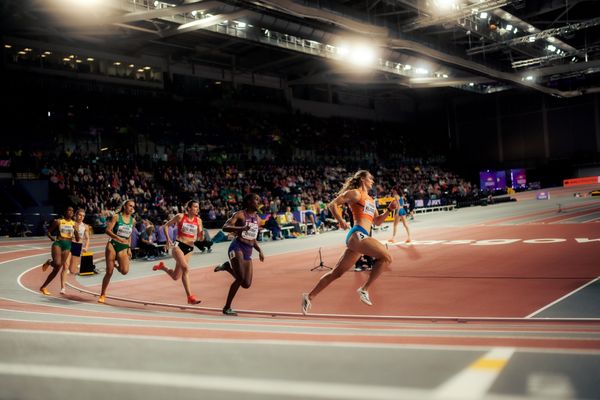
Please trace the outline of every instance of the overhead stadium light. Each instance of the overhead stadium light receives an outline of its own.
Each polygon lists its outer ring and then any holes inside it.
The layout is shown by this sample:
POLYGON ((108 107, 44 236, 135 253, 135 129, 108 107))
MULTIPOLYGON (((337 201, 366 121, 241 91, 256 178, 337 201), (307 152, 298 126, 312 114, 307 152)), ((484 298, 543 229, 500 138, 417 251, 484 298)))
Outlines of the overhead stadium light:
POLYGON ((99 0, 67 0, 68 2, 80 7, 89 7, 97 5, 99 2, 99 0))
POLYGON ((455 7, 456 5, 456 0, 434 0, 434 4, 439 8, 445 10, 447 10, 455 7))
POLYGON ((341 57, 345 57, 346 56, 350 53, 350 49, 346 46, 343 45, 339 46, 336 49, 337 54, 341 57))
POLYGON ((424 75, 428 74, 430 72, 426 69, 421 67, 419 67, 415 69, 415 73, 417 74, 424 75))
POLYGON ((352 64, 360 66, 367 66, 371 64, 375 61, 376 55, 375 57, 375 52, 372 48, 365 46, 358 46, 352 50, 349 60, 352 64))

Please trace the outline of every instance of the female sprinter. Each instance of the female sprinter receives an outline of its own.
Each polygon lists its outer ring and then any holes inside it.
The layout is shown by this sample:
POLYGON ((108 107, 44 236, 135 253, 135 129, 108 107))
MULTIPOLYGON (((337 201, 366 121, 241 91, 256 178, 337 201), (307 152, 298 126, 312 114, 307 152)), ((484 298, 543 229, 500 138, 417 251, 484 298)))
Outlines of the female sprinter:
POLYGON ((362 302, 371 307, 372 303, 369 297, 368 289, 382 272, 384 268, 392 262, 391 256, 386 248, 377 240, 371 237, 369 233, 373 224, 378 225, 382 223, 391 211, 398 207, 398 203, 394 200, 388 205, 388 209, 380 216, 374 201, 368 194, 373 185, 373 177, 367 170, 359 170, 351 177, 347 179, 337 197, 327 206, 343 230, 348 229, 348 225, 342 217, 339 207, 346 203, 350 208, 354 218, 354 225, 346 236, 346 248, 333 270, 322 276, 314 288, 308 293, 304 293, 302 297, 302 314, 307 314, 311 306, 311 300, 332 282, 340 277, 353 266, 362 255, 367 255, 374 258, 375 262, 367 280, 357 291, 362 302))
POLYGON ((260 202, 260 197, 252 192, 243 197, 243 209, 235 213, 223 226, 223 231, 234 233, 235 237, 228 249, 228 253, 229 261, 215 268, 215 272, 221 271, 225 270, 231 274, 235 280, 230 287, 225 305, 223 309, 223 314, 234 316, 238 314, 231 308, 232 301, 241 285, 245 290, 251 286, 253 269, 252 258, 252 251, 254 247, 259 253, 259 258, 262 263, 264 260, 264 255, 256 240, 258 236, 259 228, 261 224, 261 220, 257 213, 260 202))
POLYGON ((105 294, 115 268, 123 275, 127 275, 129 268, 129 261, 131 257, 131 249, 130 247, 132 230, 135 225, 135 219, 133 215, 135 208, 135 202, 132 200, 127 200, 123 204, 119 213, 115 214, 107 225, 106 233, 111 239, 107 244, 105 252, 106 268, 106 272, 102 282, 101 296, 97 299, 99 303, 105 303, 105 294))
POLYGON ((181 278, 187 297, 188 304, 197 304, 201 302, 190 292, 189 275, 189 263, 194 247, 194 242, 198 240, 203 241, 203 234, 202 221, 199 216, 199 203, 194 200, 190 200, 186 205, 186 213, 177 214, 162 227, 167 239, 166 248, 167 251, 173 244, 169 235, 169 226, 173 225, 177 225, 177 237, 172 251, 172 255, 176 262, 175 269, 168 269, 162 261, 153 267, 154 271, 161 270, 165 272, 174 280, 178 280, 181 278))

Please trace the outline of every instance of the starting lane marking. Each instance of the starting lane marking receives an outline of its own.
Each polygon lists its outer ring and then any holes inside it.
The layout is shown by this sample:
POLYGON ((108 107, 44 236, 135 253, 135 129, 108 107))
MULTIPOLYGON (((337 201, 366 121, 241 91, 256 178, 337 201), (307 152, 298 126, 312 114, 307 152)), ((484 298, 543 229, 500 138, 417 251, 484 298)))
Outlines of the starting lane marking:
POLYGON ((453 399, 478 399, 484 396, 514 353, 515 348, 494 348, 483 356, 478 359, 462 371, 448 380, 434 391, 434 398, 453 399))
POLYGON ((556 300, 541 308, 526 316, 525 319, 529 319, 540 313, 545 310, 553 306, 579 291, 592 284, 600 279, 600 276, 599 276, 589 282, 570 292, 556 300))

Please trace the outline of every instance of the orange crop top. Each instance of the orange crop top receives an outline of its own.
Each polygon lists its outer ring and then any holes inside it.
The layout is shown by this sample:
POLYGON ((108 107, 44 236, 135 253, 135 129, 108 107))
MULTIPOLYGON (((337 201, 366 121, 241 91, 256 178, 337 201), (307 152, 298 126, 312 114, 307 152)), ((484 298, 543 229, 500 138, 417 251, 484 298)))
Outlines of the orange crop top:
POLYGON ((362 219, 366 219, 373 222, 376 210, 375 203, 373 199, 366 192, 359 190, 361 197, 359 201, 350 205, 353 216, 354 221, 357 222, 362 219))

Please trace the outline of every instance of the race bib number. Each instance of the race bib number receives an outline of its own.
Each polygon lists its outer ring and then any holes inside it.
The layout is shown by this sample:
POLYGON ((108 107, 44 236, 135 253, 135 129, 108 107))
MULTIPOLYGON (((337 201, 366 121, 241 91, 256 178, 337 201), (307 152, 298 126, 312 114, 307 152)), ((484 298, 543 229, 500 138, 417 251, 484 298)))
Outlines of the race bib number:
POLYGON ((255 240, 258 236, 258 224, 253 222, 250 222, 246 224, 251 228, 249 230, 245 231, 242 232, 241 237, 248 240, 255 240))
POLYGON ((117 236, 124 238, 128 238, 131 236, 132 232, 132 226, 130 225, 120 225, 118 228, 117 233, 116 231, 117 236))
POLYGON ((184 223, 182 225, 182 233, 189 235, 196 236, 198 231, 198 227, 196 224, 184 223))
POLYGON ((62 225, 59 227, 60 235, 63 237, 72 237, 74 232, 74 230, 73 226, 69 225, 62 225))
POLYGON ((357 231, 356 234, 359 240, 360 241, 361 241, 368 237, 368 236, 363 233, 364 232, 357 231))
POLYGON ((374 202, 365 202, 365 207, 364 205, 363 213, 374 217, 376 208, 374 202))

